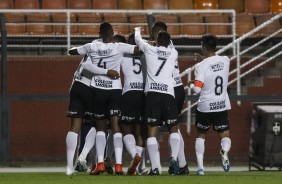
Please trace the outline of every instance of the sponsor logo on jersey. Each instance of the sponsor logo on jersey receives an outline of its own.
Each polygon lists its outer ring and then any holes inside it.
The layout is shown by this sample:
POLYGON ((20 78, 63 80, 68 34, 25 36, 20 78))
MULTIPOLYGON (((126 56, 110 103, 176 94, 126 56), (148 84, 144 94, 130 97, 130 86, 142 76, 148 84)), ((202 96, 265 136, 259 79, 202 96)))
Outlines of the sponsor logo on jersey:
POLYGON ((223 70, 224 66, 224 63, 222 62, 218 62, 218 63, 211 65, 210 66, 211 71, 215 72, 223 70))
POLYGON ((226 108, 226 105, 225 100, 220 101, 214 102, 213 102, 209 104, 210 108, 210 110, 215 110, 222 109, 226 108))
POLYGON ((108 56, 112 51, 112 49, 108 49, 106 50, 98 50, 98 55, 101 56, 108 56))
POLYGON ((130 88, 133 89, 141 89, 142 91, 144 84, 141 82, 131 82, 130 84, 130 88))
POLYGON ((150 89, 161 91, 168 91, 168 85, 160 83, 151 83, 150 85, 150 89))
POLYGON ((170 51, 166 51, 158 50, 157 48, 157 55, 160 57, 167 57, 172 54, 171 53, 170 51))
POLYGON ((174 79, 176 83, 177 84, 181 84, 182 82, 180 77, 175 77, 174 79))
POLYGON ((112 86, 113 82, 111 81, 99 79, 95 79, 95 85, 98 87, 108 88, 112 88, 112 86))

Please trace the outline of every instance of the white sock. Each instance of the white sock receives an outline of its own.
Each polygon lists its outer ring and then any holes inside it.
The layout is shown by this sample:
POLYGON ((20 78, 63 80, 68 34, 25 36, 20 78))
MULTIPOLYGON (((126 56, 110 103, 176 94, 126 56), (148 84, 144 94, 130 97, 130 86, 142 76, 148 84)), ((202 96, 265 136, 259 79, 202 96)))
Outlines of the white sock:
POLYGON ((148 151, 151 164, 151 167, 152 169, 159 168, 160 157, 157 157, 159 154, 158 144, 156 138, 154 137, 149 137, 147 140, 147 147, 148 151))
POLYGON ((104 155, 106 143, 106 137, 104 132, 102 131, 98 131, 96 135, 96 149, 98 160, 97 162, 99 163, 100 162, 104 162, 104 155))
POLYGON ((118 132, 119 133, 115 133, 113 136, 114 147, 115 153, 116 164, 122 164, 122 153, 123 149, 122 134, 118 132))
POLYGON ((66 139, 66 144, 67 160, 67 166, 70 170, 74 170, 74 157, 77 145, 77 142, 78 134, 74 132, 69 131, 67 134, 66 139))
POLYGON ((140 146, 136 146, 136 151, 137 153, 141 158, 144 148, 140 146))
POLYGON ((180 142, 179 149, 177 157, 178 163, 180 168, 181 168, 187 165, 186 158, 185 159, 184 145, 184 141, 181 133, 179 129, 178 128, 178 132, 180 136, 180 142))
MULTIPOLYGON (((145 169, 146 165, 146 152, 145 148, 142 148, 142 154, 139 156, 141 156, 141 160, 139 164, 138 169, 143 170, 145 169)), ((137 149, 138 151, 138 148, 137 149)))
POLYGON ((205 147, 205 139, 201 138, 196 138, 195 145, 196 154, 198 166, 198 169, 202 169, 204 170, 203 162, 205 147))
POLYGON ((123 137, 123 141, 127 150, 130 154, 132 158, 134 158, 136 154, 137 150, 136 152, 136 141, 133 135, 132 134, 128 134, 123 137))
POLYGON ((229 137, 225 137, 221 139, 221 146, 223 150, 227 153, 230 151, 231 145, 231 139, 229 137))
POLYGON ((171 133, 169 137, 169 142, 171 150, 171 157, 173 157, 176 161, 177 157, 179 150, 180 141, 180 137, 179 133, 171 133))
POLYGON ((111 130, 108 130, 107 142, 106 147, 106 157, 110 159, 112 159, 112 158, 114 151, 113 135, 111 130))
POLYGON ((86 134, 85 143, 83 149, 79 157, 81 157, 85 160, 88 154, 94 145, 95 143, 96 134, 96 130, 93 126, 89 131, 87 135, 86 134))

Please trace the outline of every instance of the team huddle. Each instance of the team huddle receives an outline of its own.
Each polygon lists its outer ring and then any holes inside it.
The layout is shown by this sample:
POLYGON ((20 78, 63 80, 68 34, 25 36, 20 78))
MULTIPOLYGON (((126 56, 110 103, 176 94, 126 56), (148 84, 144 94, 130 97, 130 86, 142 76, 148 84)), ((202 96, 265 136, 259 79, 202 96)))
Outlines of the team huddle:
MULTIPOLYGON (((127 39, 123 36, 118 34, 114 35, 113 26, 109 23, 105 22, 100 25, 100 38, 82 46, 69 49, 69 55, 83 55, 84 57, 76 70, 70 92, 70 102, 67 116, 71 118, 71 127, 66 137, 67 159, 66 175, 74 175, 76 166, 87 172, 86 157, 94 145, 96 149, 97 163, 91 168, 90 175, 99 175, 107 170, 108 165, 105 161, 105 151, 107 144, 107 130, 111 129, 113 136, 112 142, 114 150, 115 159, 114 174, 119 175, 124 175, 122 162, 123 146, 124 144, 132 160, 126 171, 126 175, 136 175, 138 166, 142 163, 141 158, 146 148, 148 153, 151 167, 147 175, 160 175, 162 171, 159 148, 157 137, 159 126, 166 126, 169 134, 170 156, 168 174, 173 175, 188 175, 189 171, 184 152, 184 142, 178 124, 185 97, 184 88, 180 76, 178 65, 178 53, 172 42, 165 23, 157 21, 151 28, 152 40, 148 41, 141 38, 141 28, 136 27, 134 32, 127 39), (83 148, 77 159, 75 158, 78 141, 78 136, 84 119, 91 121, 93 126, 87 134, 83 148), (120 70, 124 76, 121 82, 120 70)), ((216 37, 210 33, 202 36, 202 49, 205 59, 197 64, 195 71, 195 80, 188 82, 189 87, 196 93, 200 95, 196 116, 197 137, 195 147, 198 166, 197 175, 204 175, 203 156, 205 147, 204 142, 206 133, 212 125, 221 138, 221 155, 223 169, 227 172, 230 168, 228 153, 231 147, 231 141, 229 137, 229 123, 227 111, 231 108, 227 90, 229 67, 229 59, 224 56, 215 56, 216 42, 216 37)))

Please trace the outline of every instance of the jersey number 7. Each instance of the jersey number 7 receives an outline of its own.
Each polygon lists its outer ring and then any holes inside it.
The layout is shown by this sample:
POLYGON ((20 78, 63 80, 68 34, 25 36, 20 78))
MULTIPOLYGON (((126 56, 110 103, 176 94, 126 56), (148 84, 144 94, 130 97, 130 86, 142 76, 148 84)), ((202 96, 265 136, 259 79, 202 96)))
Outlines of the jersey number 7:
POLYGON ((161 60, 162 62, 158 70, 155 75, 156 76, 158 76, 162 69, 164 65, 167 60, 168 59, 162 58, 159 57, 158 60, 161 60))

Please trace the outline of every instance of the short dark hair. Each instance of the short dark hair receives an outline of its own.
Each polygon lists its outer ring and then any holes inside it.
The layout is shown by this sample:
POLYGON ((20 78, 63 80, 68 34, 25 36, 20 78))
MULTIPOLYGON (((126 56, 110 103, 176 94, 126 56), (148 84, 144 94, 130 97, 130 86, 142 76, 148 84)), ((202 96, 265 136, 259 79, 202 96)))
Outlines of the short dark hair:
POLYGON ((128 36, 127 43, 132 45, 136 45, 135 38, 135 33, 132 33, 128 36))
POLYGON ((152 29, 153 32, 153 29, 157 29, 167 31, 167 27, 166 23, 165 23, 161 21, 157 21, 153 24, 152 29))
POLYGON ((109 34, 113 29, 112 25, 111 24, 107 22, 104 22, 100 24, 100 30, 99 28, 100 34, 101 36, 105 36, 109 34))
POLYGON ((158 34, 157 41, 158 45, 167 47, 170 43, 171 38, 168 32, 164 31, 160 31, 158 34))
POLYGON ((116 34, 113 36, 113 40, 117 42, 126 43, 126 39, 125 36, 124 36, 120 34, 116 34))
POLYGON ((207 50, 214 51, 216 50, 217 42, 217 38, 214 34, 208 33, 206 35, 205 33, 202 37, 202 45, 204 45, 205 46, 207 50))

